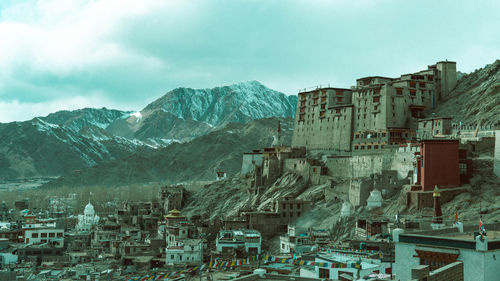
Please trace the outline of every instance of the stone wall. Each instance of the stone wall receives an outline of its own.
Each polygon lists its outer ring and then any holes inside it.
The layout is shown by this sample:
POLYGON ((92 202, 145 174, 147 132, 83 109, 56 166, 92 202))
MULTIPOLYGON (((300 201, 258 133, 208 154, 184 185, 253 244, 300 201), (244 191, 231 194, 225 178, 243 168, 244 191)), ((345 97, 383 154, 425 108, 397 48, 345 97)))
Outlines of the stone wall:
POLYGON ((464 267, 462 262, 456 261, 458 262, 451 263, 447 265, 430 272, 429 271, 429 265, 421 265, 416 267, 412 269, 411 273, 412 280, 417 281, 447 281, 451 280, 456 281, 464 281, 464 267))
POLYGON ((298 175, 302 176, 306 182, 309 181, 310 177, 310 170, 311 166, 307 160, 306 158, 294 158, 292 159, 286 159, 284 162, 284 168, 285 172, 293 172, 298 175))
POLYGON ((463 281, 464 279, 464 272, 463 263, 461 262, 455 262, 430 272, 428 280, 431 281, 446 281, 450 280, 459 281, 463 281))
POLYGON ((351 157, 337 157, 335 156, 327 158, 325 164, 328 168, 328 175, 333 177, 348 178, 354 177, 352 178, 368 177, 372 174, 382 174, 382 171, 386 171, 393 170, 397 171, 397 179, 399 180, 407 178, 410 172, 413 172, 414 168, 414 155, 418 148, 414 147, 401 147, 400 149, 394 150, 385 150, 380 153, 365 155, 354 155, 351 157))
MULTIPOLYGON (((418 209, 427 208, 433 208, 434 202, 433 195, 433 191, 409 191, 407 194, 407 207, 414 206, 418 209)), ((469 191, 469 188, 460 187, 455 188, 451 188, 441 189, 441 193, 440 200, 441 204, 444 204, 454 199, 458 194, 463 193, 469 191)))

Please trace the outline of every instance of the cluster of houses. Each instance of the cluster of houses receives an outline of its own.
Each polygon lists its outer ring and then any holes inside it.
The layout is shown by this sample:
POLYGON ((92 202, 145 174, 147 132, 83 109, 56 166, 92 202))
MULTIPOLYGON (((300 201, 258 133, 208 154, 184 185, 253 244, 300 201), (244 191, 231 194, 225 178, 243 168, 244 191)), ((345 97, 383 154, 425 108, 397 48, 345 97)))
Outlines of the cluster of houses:
MULTIPOLYGON (((491 135, 477 137, 477 130, 471 137, 463 132, 463 127, 452 124, 451 119, 440 117, 424 118, 424 112, 449 95, 456 83, 456 63, 445 61, 430 65, 428 69, 394 78, 376 76, 360 78, 351 89, 323 88, 300 92, 292 146, 283 145, 278 124, 278 135, 271 147, 243 154, 241 176, 249 179, 248 191, 260 194, 287 172, 300 176, 308 186, 320 185, 334 193, 337 182, 349 181, 348 193, 338 214, 339 220, 327 228, 315 227, 303 218, 312 211, 314 202, 290 196, 278 197, 262 210, 252 206, 239 209, 236 215, 209 220, 199 216, 189 217, 182 213, 187 195, 183 186, 162 186, 157 197, 145 202, 109 202, 95 209, 90 199, 79 215, 74 194, 63 198, 51 198, 48 210, 34 210, 28 200, 0 203, 0 280, 141 280, 278 280, 472 280, 476 281, 499 280, 497 272, 500 267, 500 223, 463 224, 456 213, 454 220, 445 219, 440 205, 452 200, 456 195, 468 191, 463 187, 472 175, 472 154, 495 145, 495 137, 491 135), (384 214, 384 197, 388 190, 400 188, 402 206, 419 210, 433 207, 434 215, 426 218, 407 215, 391 217, 384 214)), ((500 159, 500 131, 496 131, 496 160, 500 159)), ((228 176, 223 172, 217 172, 217 179, 222 181, 228 176)), ((495 162, 495 172, 499 170, 500 160, 495 162)))

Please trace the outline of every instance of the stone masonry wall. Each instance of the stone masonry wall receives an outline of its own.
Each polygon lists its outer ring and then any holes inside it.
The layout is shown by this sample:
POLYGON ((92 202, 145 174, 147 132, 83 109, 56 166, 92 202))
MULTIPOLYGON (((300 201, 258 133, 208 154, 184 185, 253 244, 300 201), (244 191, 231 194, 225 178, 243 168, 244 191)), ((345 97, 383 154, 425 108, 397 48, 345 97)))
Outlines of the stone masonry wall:
POLYGON ((382 171, 393 170, 397 171, 399 180, 406 178, 411 170, 413 171, 415 149, 402 148, 402 149, 395 151, 386 151, 386 153, 382 153, 370 155, 357 155, 350 157, 328 157, 325 164, 328 168, 328 175, 334 177, 351 178, 367 177, 373 174, 381 174, 382 171))
POLYGON ((428 281, 446 281, 450 280, 459 281, 463 281, 464 279, 464 272, 463 263, 461 262, 455 262, 430 272, 429 276, 428 281))
POLYGON ((459 261, 455 262, 447 265, 430 272, 429 271, 429 265, 421 265, 416 267, 412 269, 411 274, 412 281, 451 281, 449 280, 458 281, 464 281, 464 270, 463 263, 459 261))

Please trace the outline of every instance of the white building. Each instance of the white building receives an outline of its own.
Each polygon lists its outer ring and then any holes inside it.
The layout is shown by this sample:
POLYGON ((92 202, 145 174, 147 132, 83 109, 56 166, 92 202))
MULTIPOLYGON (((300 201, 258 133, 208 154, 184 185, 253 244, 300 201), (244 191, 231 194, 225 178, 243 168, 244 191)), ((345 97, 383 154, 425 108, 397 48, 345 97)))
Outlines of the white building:
POLYGON ((244 248, 245 251, 250 254, 261 254, 261 248, 262 238, 260 232, 253 230, 248 230, 221 230, 218 235, 216 239, 216 249, 221 252, 226 249, 233 248, 244 248))
POLYGON ((316 276, 314 277, 328 279, 339 280, 342 275, 349 275, 355 280, 371 274, 374 272, 385 273, 388 268, 390 268, 390 263, 382 263, 380 259, 373 259, 366 257, 358 257, 347 255, 340 253, 333 252, 329 253, 320 253, 315 259, 315 268, 316 276), (345 267, 336 266, 332 268, 332 263, 343 264, 347 266, 345 267), (356 263, 360 264, 358 269, 355 265, 356 263))
MULTIPOLYGON (((459 228, 452 228, 406 234, 400 229, 395 229, 393 233, 393 237, 395 244, 395 258, 394 272, 397 279, 403 280, 407 280, 411 279, 411 270, 422 265, 428 265, 431 275, 438 272, 442 268, 456 262, 463 262, 463 273, 465 281, 476 281, 499 280, 500 258, 500 231, 488 231, 486 236, 477 235, 474 239, 474 233, 479 227, 476 225, 464 227, 465 232, 460 232, 459 228)), ((494 225, 485 225, 486 230, 491 229, 498 229, 500 224, 494 225)))
POLYGON ((165 229, 166 245, 169 246, 173 246, 177 245, 178 241, 182 241, 189 238, 193 238, 192 236, 190 237, 190 231, 189 231, 192 226, 188 224, 177 224, 179 225, 171 226, 167 226, 165 229))
POLYGON ((36 228, 28 229, 24 230, 24 240, 25 244, 43 244, 48 243, 46 244, 52 245, 59 248, 64 246, 64 229, 49 228, 45 227, 46 228, 36 228))
POLYGON ((82 215, 78 215, 78 222, 76 226, 76 230, 82 232, 87 232, 91 230, 94 226, 98 224, 99 220, 99 216, 96 215, 95 212, 93 205, 89 202, 86 206, 84 210, 84 214, 82 215))
POLYGON ((297 254, 301 254, 307 252, 311 252, 313 248, 316 245, 313 240, 309 233, 302 229, 299 229, 295 226, 290 226, 289 224, 287 234, 280 236, 280 253, 285 254, 293 253, 297 254))
POLYGON ((192 263, 201 263, 203 256, 203 240, 199 239, 185 239, 184 241, 176 243, 178 245, 173 245, 167 246, 166 251, 166 264, 192 263))

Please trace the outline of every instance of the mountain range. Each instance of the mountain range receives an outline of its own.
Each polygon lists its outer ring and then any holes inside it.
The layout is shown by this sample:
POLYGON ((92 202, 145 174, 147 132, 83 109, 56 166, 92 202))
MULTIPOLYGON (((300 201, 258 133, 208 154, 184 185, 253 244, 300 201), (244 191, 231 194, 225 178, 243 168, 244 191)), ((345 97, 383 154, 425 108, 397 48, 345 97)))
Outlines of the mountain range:
POLYGON ((272 118, 256 119, 246 123, 231 123, 224 127, 185 143, 174 143, 168 146, 146 153, 136 153, 130 156, 91 167, 80 172, 62 176, 45 186, 50 187, 73 186, 117 186, 155 182, 175 183, 187 181, 197 181, 214 180, 218 171, 223 171, 232 176, 240 171, 243 153, 262 147, 270 146, 277 133, 278 122, 281 122, 282 139, 285 144, 290 144, 293 130, 293 118, 272 118))
POLYGON ((159 143, 169 143, 173 141, 182 142, 188 141, 220 128, 232 122, 243 123, 256 119, 272 117, 294 117, 297 100, 297 96, 288 96, 268 88, 256 81, 250 81, 209 89, 176 88, 148 105, 138 113, 126 119, 117 119, 107 127, 107 131, 119 136, 134 138, 154 144, 159 143))
POLYGON ((38 117, 28 121, 0 124, 0 179, 46 176, 54 176, 79 174, 82 170, 135 155, 139 158, 154 154, 163 148, 176 143, 186 143, 235 123, 243 124, 253 120, 272 116, 287 118, 294 116, 297 98, 269 89, 255 80, 211 89, 177 88, 167 93, 138 112, 123 111, 104 108, 99 109, 87 108, 71 111, 59 111, 44 117, 38 117))
MULTIPOLYGON (((87 108, 71 111, 60 111, 24 122, 0 123, 0 179, 47 176, 61 176, 47 186, 109 185, 138 184, 153 181, 172 182, 213 179, 216 171, 225 171, 229 174, 238 173, 243 152, 269 145, 276 132, 277 121, 281 119, 285 142, 291 135, 297 100, 297 96, 288 96, 267 88, 255 80, 209 89, 175 88, 139 111, 127 111, 87 108)), ((499 125, 500 107, 500 60, 469 74, 460 73, 458 82, 449 99, 440 104, 432 111, 441 116, 450 116, 456 122, 473 125, 499 125)))

